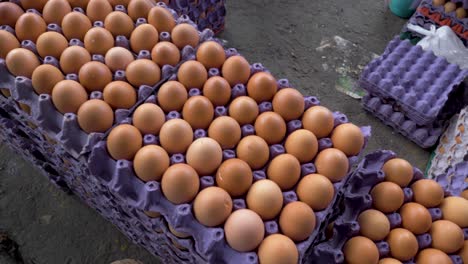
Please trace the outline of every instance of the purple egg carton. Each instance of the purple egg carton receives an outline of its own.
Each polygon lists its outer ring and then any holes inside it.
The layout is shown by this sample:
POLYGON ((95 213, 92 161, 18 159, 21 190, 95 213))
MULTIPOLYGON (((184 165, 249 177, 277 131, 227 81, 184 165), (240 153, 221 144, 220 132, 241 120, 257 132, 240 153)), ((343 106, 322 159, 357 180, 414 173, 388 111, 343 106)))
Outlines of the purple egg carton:
POLYGON ((427 125, 439 120, 445 120, 461 109, 466 99, 455 96, 459 93, 463 94, 463 89, 460 85, 468 74, 468 70, 462 70, 455 64, 451 64, 441 57, 436 57, 431 51, 423 51, 420 46, 414 46, 407 40, 402 40, 397 36, 388 45, 383 55, 369 63, 362 72, 359 83, 361 87, 365 89, 370 93, 375 94, 384 99, 393 99, 400 107, 401 111, 418 125, 427 125))
POLYGON ((169 0, 169 7, 175 10, 180 15, 186 15, 197 24, 200 29, 208 28, 212 30, 217 34, 224 29, 225 17, 226 13, 225 4, 225 0, 202 0, 198 1, 184 0, 169 0))
POLYGON ((468 182, 465 180, 468 179, 468 161, 464 161, 451 166, 447 169, 446 173, 438 175, 435 180, 439 182, 443 188, 445 192, 446 196, 460 196, 462 192, 468 188, 468 182))

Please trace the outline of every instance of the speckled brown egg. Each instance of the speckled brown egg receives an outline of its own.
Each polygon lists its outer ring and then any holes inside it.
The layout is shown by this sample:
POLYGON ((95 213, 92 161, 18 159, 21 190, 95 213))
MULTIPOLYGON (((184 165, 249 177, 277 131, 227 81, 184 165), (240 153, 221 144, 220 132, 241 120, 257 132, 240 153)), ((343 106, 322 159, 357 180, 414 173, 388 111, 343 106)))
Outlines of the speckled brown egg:
POLYGON ((374 186, 371 192, 373 203, 374 208, 385 213, 390 213, 395 211, 399 209, 402 205, 404 201, 404 194, 402 189, 396 184, 392 182, 383 182, 374 186))
POLYGON ((237 144, 236 153, 238 158, 247 162, 252 169, 259 169, 263 167, 267 162, 269 158, 269 149, 268 145, 265 140, 257 136, 252 135, 242 138, 238 145, 237 144))
POLYGON ((103 91, 104 87, 112 81, 112 74, 109 68, 104 64, 100 62, 96 61, 90 61, 82 66, 79 72, 79 78, 80 82, 89 92, 96 91, 103 91))
POLYGON ((247 96, 240 96, 233 100, 229 106, 229 115, 235 119, 240 125, 251 124, 255 121, 259 113, 259 109, 257 103, 251 98, 247 96))
POLYGON ((321 138, 326 137, 331 133, 334 127, 334 119, 333 114, 328 108, 321 106, 313 106, 305 111, 302 120, 303 127, 308 130, 312 132, 317 138, 321 138))
POLYGON ((214 106, 222 106, 228 104, 231 97, 231 88, 228 82, 224 78, 217 76, 213 76, 206 81, 203 87, 203 95, 211 101, 214 106))
POLYGON ((376 264, 379 260, 379 252, 377 247, 374 242, 367 238, 362 236, 355 236, 346 242, 343 250, 344 256, 346 263, 353 264, 376 264))
POLYGON ((47 64, 43 64, 38 67, 33 71, 31 80, 33 88, 37 94, 51 94, 52 90, 56 84, 65 79, 62 73, 57 67, 47 64))
POLYGON ((390 160, 385 163, 382 169, 385 174, 385 180, 393 182, 397 184, 401 187, 406 187, 411 181, 413 177, 413 168, 411 164, 407 161, 399 158, 395 158, 390 160))
POLYGON ((284 207, 280 215, 279 220, 279 225, 282 233, 290 238, 295 241, 302 241, 308 238, 312 233, 316 226, 316 218, 314 213, 312 209, 306 204, 299 201, 288 203, 285 207, 284 207))
POLYGON ((72 11, 70 4, 65 0, 49 0, 45 5, 42 12, 43 18, 47 24, 54 23, 58 25, 61 25, 64 16, 72 11))
POLYGON ((392 258, 384 258, 379 260, 378 264, 402 264, 402 262, 396 259, 392 258))
POLYGON ((224 63, 221 70, 222 76, 228 81, 231 86, 238 84, 246 84, 249 79, 250 75, 250 66, 248 62, 244 57, 238 55, 236 56, 232 56, 227 59, 224 63))
POLYGON ((114 72, 118 70, 125 70, 128 65, 135 60, 131 52, 127 49, 120 47, 113 47, 106 52, 105 57, 105 64, 114 72))
POLYGON ((137 59, 129 64, 126 69, 126 78, 133 86, 138 87, 142 85, 153 86, 160 81, 161 75, 161 71, 157 64, 151 60, 145 59, 137 59))
POLYGON ((171 33, 172 29, 176 26, 176 23, 174 18, 172 14, 166 9, 162 7, 156 6, 149 11, 148 16, 148 23, 152 25, 156 28, 158 32, 167 32, 171 33))
POLYGON ((189 202, 193 200, 197 194, 199 190, 200 183, 199 182, 199 177, 194 169, 190 166, 186 164, 175 164, 170 166, 163 175, 161 182, 161 188, 164 195, 168 200, 174 204, 180 204, 189 202))
POLYGON ((108 130, 112 126, 114 119, 114 113, 112 109, 105 101, 97 99, 91 99, 82 104, 79 109, 77 115, 77 119, 80 126, 86 133, 98 132, 102 133, 108 130))
POLYGON ((191 166, 196 170, 199 175, 210 175, 215 172, 220 165, 222 161, 222 150, 219 144, 214 140, 208 137, 206 137, 197 139, 191 144, 187 150, 186 157, 187 164, 191 166))
POLYGON ((287 121, 289 121, 300 118, 304 111, 304 105, 305 107, 304 99, 301 93, 297 90, 293 88, 286 88, 277 92, 274 97, 272 102, 274 111, 279 114, 287 121))
POLYGON ((265 230, 263 222, 259 215, 251 210, 247 209, 240 209, 235 211, 230 215, 225 224, 224 228, 226 240, 229 246, 235 250, 242 252, 246 252, 254 250, 258 247, 264 238, 265 230))
POLYGON ((151 59, 161 67, 164 65, 168 65, 175 66, 180 60, 180 52, 178 48, 172 43, 171 42, 163 41, 155 45, 151 51, 151 59))
POLYGON ((246 199, 247 207, 257 213, 264 221, 272 219, 276 217, 280 212, 283 206, 283 196, 282 192, 280 188, 275 182, 270 180, 264 179, 255 182, 250 188, 247 194, 246 199))
POLYGON ((432 238, 432 247, 441 250, 446 253, 450 254, 454 253, 463 247, 464 241, 464 237, 462 229, 456 224, 450 221, 446 220, 439 220, 432 223, 432 228, 431 226, 430 234, 432 238))
POLYGON ((30 40, 35 42, 40 35, 46 31, 46 24, 42 17, 34 13, 25 13, 19 17, 15 25, 15 29, 16 37, 21 41, 26 40, 30 40))
POLYGON ((381 212, 373 209, 369 209, 359 214, 358 219, 357 218, 360 228, 360 234, 374 241, 378 241, 382 240, 389 234, 390 230, 390 223, 387 217, 381 212))
POLYGON ((132 19, 125 13, 120 11, 113 11, 107 15, 104 21, 104 27, 115 37, 121 35, 126 37, 129 38, 134 28, 134 24, 132 19))
POLYGON ((86 63, 91 61, 91 56, 89 52, 85 48, 78 46, 70 46, 63 51, 60 57, 60 67, 65 74, 73 73, 78 74, 81 67, 86 63))
POLYGON ((114 38, 111 33, 107 30, 103 28, 98 27, 94 27, 88 31, 84 37, 84 45, 87 50, 92 54, 99 54, 104 56, 108 50, 114 46, 114 38))
POLYGON ((350 123, 345 123, 347 124, 342 124, 338 126, 333 130, 331 138, 334 148, 340 149, 342 151, 348 156, 355 156, 360 152, 364 145, 364 137, 359 127, 355 125, 350 123))
POLYGON ((274 112, 264 112, 258 116, 255 122, 255 128, 256 134, 264 139, 269 144, 274 144, 278 143, 282 141, 286 134, 286 124, 280 115, 274 112))
POLYGON ((331 182, 328 178, 322 175, 318 174, 310 174, 303 177, 299 182, 297 186, 296 193, 300 201, 301 201, 307 204, 315 211, 320 211, 328 207, 333 199, 335 193, 333 184, 331 182))
POLYGON ((22 6, 24 10, 31 9, 35 9, 39 11, 40 12, 42 11, 45 4, 46 4, 47 0, 20 0, 21 6, 22 6))
POLYGON ((56 32, 46 32, 41 34, 37 40, 36 45, 37 50, 40 56, 44 58, 47 56, 52 56, 59 59, 62 53, 68 46, 68 42, 63 35, 56 32))
POLYGON ((299 129, 290 134, 287 138, 284 145, 287 153, 291 154, 297 158, 301 163, 305 163, 311 161, 316 155, 318 151, 318 143, 317 139, 313 133, 307 130, 303 129, 299 129))
POLYGON ((189 98, 186 102, 183 107, 182 113, 183 119, 187 121, 191 125, 193 129, 200 129, 198 128, 204 129, 208 128, 214 116, 214 109, 211 103, 206 97, 202 96, 194 96, 189 98))
POLYGON ((16 48, 20 48, 20 44, 19 42, 14 35, 4 30, 0 30, 0 58, 5 59, 7 54, 12 50, 16 48))
POLYGON ((226 59, 226 57, 224 49, 220 44, 214 41, 209 41, 202 43, 198 48, 196 53, 196 57, 198 61, 202 63, 207 69, 214 68, 219 68, 222 66, 226 59))
MULTIPOLYGON (((79 12, 71 12, 63 17, 61 27, 63 33, 68 40, 70 40, 74 38, 78 39, 82 41, 84 40, 85 36, 92 26, 91 22, 87 16, 79 12)), ((95 53, 93 51, 89 50, 91 53, 95 53)), ((101 45, 100 43, 96 45, 101 45)))
POLYGON ((160 181, 164 173, 170 165, 170 161, 169 156, 165 150, 161 147, 156 145, 148 145, 141 148, 135 155, 133 162, 134 171, 138 178, 145 182, 150 181, 160 181))
POLYGON ((124 159, 129 160, 133 160, 134 156, 139 150, 142 146, 142 136, 138 129, 131 125, 127 124, 123 124, 117 126, 112 129, 108 136, 107 141, 107 149, 112 158, 116 160, 124 159))
POLYGON ((182 23, 177 25, 173 28, 173 29, 171 33, 171 38, 173 43, 180 49, 184 48, 186 46, 196 47, 199 41, 199 35, 197 29, 193 26, 187 23, 182 23))
POLYGON ((151 51, 157 43, 159 39, 159 34, 157 30, 153 26, 149 24, 142 24, 135 28, 135 30, 131 33, 130 40, 130 44, 131 48, 134 52, 138 54, 142 50, 151 51))
POLYGON ((223 149, 230 149, 235 147, 241 138, 241 128, 235 119, 227 116, 221 116, 213 120, 208 129, 208 136, 214 139, 220 144, 223 149))
POLYGON ((171 154, 178 153, 184 153, 193 141, 193 132, 191 127, 189 123, 184 120, 180 119, 173 119, 164 123, 160 130, 160 141, 161 145, 167 152, 171 154))
POLYGON ((127 10, 129 16, 135 21, 139 18, 147 18, 149 12, 153 6, 153 5, 152 1, 148 0, 131 0, 128 5, 127 10))
POLYGON ((298 181, 300 177, 301 171, 301 167, 299 161, 293 155, 289 154, 281 154, 273 159, 270 163, 267 170, 267 174, 268 178, 278 184, 282 190, 287 190, 293 187, 298 181))
POLYGON ((341 151, 337 149, 333 148, 328 148, 318 153, 315 160, 315 165, 318 173, 323 175, 330 179, 332 182, 336 182, 340 181, 347 175, 349 167, 349 162, 345 154, 341 151))
POLYGON ((413 198, 414 201, 428 208, 435 207, 441 203, 444 198, 444 192, 442 188, 436 181, 428 179, 421 179, 412 184, 411 187, 414 195, 413 198))
POLYGON ((86 14, 91 21, 93 22, 98 21, 102 21, 103 23, 107 15, 111 13, 114 10, 108 0, 90 0, 86 8, 86 14))
POLYGON ((217 226, 223 224, 228 217, 231 213, 233 207, 233 203, 231 198, 227 192, 221 188, 217 187, 209 187, 202 190, 196 197, 193 204, 193 209, 195 217, 200 223, 206 226, 211 227, 217 226))
POLYGON ((245 194, 249 189, 252 184, 253 178, 253 174, 251 169, 247 163, 241 159, 233 158, 234 159, 229 159, 223 162, 218 169, 216 175, 216 185, 222 188, 228 192, 232 197, 237 197, 245 194))
POLYGON ((14 28, 17 21, 20 16, 24 14, 24 12, 22 8, 18 5, 10 2, 1 2, 0 5, 0 25, 7 25, 13 28, 14 28))
POLYGON ((87 101, 88 95, 84 87, 79 83, 75 81, 71 80, 64 80, 57 83, 52 90, 52 100, 55 106, 59 112, 63 113, 77 113, 78 109, 83 103, 87 101))
POLYGON ((15 76, 23 76, 29 78, 31 78, 33 72, 40 64, 39 60, 34 53, 27 49, 21 48, 15 48, 8 53, 5 59, 6 66, 10 73, 11 73, 15 76))
POLYGON ((397 228, 392 230, 391 230, 386 240, 390 248, 390 252, 391 256, 401 261, 408 261, 416 255, 418 251, 418 242, 415 236, 409 231, 405 229, 401 228, 397 228))
POLYGON ((178 71, 177 76, 178 80, 188 89, 195 88, 202 88, 208 77, 208 74, 204 66, 200 62, 196 61, 187 61, 181 65, 178 71))
POLYGON ((68 1, 72 7, 79 7, 83 9, 86 9, 86 7, 90 0, 68 0, 68 1))
MULTIPOLYGON (((276 80, 270 73, 264 72, 258 72, 252 76, 249 80, 247 84, 247 91, 248 95, 258 102, 258 103, 271 100, 275 95, 277 91, 277 85, 276 80)), ((289 110, 281 108, 281 110, 287 111, 289 110)), ((279 103, 277 99, 277 108, 279 103)), ((296 105, 292 107, 297 107, 296 105)))
POLYGON ((180 111, 183 107, 188 98, 188 93, 186 89, 180 82, 176 81, 168 81, 163 84, 159 89, 157 95, 157 99, 160 106, 165 112, 176 111, 180 111))
POLYGON ((108 103, 113 109, 129 109, 135 105, 137 98, 137 94, 135 90, 131 85, 126 82, 122 81, 114 81, 107 84, 104 88, 103 93, 103 97, 104 101, 108 103))
POLYGON ((133 114, 133 125, 139 129, 142 134, 149 134, 158 135, 162 126, 165 121, 165 116, 163 111, 158 105, 150 103, 144 103, 136 108, 135 112, 133 114))
POLYGON ((272 234, 265 238, 259 247, 258 252, 259 263, 266 264, 273 264, 277 263, 290 264, 294 264, 298 263, 299 257, 298 249, 293 241, 289 238, 281 234, 272 234))
POLYGON ((416 258, 416 264, 451 264, 453 263, 451 259, 447 254, 440 250, 432 248, 427 248, 419 252, 418 256, 416 258))
POLYGON ((403 205, 400 210, 400 214, 402 219, 402 227, 412 232, 416 235, 419 235, 427 232, 431 228, 432 222, 432 218, 428 210, 423 206, 417 203, 411 202, 403 205))
POLYGON ((461 197, 452 196, 454 197, 446 197, 439 206, 442 211, 443 217, 444 220, 448 220, 458 225, 462 228, 468 227, 468 200, 461 197))

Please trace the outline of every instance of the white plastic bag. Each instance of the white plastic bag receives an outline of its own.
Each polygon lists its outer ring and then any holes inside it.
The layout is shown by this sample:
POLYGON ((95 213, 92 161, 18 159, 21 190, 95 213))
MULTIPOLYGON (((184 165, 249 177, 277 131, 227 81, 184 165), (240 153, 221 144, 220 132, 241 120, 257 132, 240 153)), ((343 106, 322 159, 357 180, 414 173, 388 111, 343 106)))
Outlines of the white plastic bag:
POLYGON ((432 51, 435 55, 446 58, 448 62, 456 64, 462 69, 468 69, 468 50, 463 43, 458 37, 452 30, 449 26, 443 26, 436 30, 436 26, 432 25, 430 30, 427 30, 421 27, 412 24, 408 24, 407 27, 408 29, 426 36, 421 40, 419 41, 417 45, 421 46, 423 50, 428 50, 432 51))

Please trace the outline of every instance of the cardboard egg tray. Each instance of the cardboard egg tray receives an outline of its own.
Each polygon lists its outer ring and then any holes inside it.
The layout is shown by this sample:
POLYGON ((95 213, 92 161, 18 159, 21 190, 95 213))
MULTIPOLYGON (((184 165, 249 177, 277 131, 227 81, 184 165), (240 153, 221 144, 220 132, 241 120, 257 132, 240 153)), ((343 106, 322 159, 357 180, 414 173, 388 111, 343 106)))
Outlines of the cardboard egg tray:
MULTIPOLYGON (((345 259, 342 249, 347 240, 359 234, 360 228, 357 219, 360 213, 372 207, 372 199, 369 193, 373 187, 384 180, 385 175, 382 169, 385 162, 396 157, 395 153, 386 150, 382 150, 371 153, 365 156, 351 176, 345 187, 341 190, 342 194, 341 204, 337 205, 341 210, 341 214, 334 220, 331 237, 327 240, 317 245, 314 249, 310 259, 310 263, 344 263, 345 259)), ((446 175, 440 175, 436 180, 443 188, 446 196, 458 195, 452 186, 448 184, 446 175)), ((429 233, 416 236, 420 250, 429 247, 432 241, 429 233)), ((390 248, 386 241, 377 241, 376 244, 381 258, 389 256, 390 248)), ((397 213, 391 213, 386 215, 389 220, 391 229, 401 226, 401 216, 397 213)), ((441 219, 442 213, 440 209, 436 207, 428 209, 432 217, 433 221, 441 219)), ((405 203, 412 200, 413 192, 408 186, 403 189, 405 197, 405 203)), ((422 172, 418 169, 414 168, 413 182, 423 178, 422 172)), ((455 178, 463 178, 468 172, 468 167, 464 167, 455 178)), ((460 256, 456 255, 449 255, 454 263, 463 263, 460 256)), ((463 229, 466 241, 468 238, 468 228, 463 229)), ((415 263, 413 259, 403 263, 415 263)))

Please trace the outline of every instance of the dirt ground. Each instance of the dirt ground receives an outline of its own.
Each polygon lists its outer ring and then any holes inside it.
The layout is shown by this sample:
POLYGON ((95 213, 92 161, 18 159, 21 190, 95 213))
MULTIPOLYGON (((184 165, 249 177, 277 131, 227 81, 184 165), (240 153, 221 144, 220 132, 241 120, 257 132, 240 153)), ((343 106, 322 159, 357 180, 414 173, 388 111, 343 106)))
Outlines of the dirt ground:
MULTIPOLYGON (((394 16, 384 7, 384 1, 366 0, 331 0, 327 1, 293 0, 280 1, 250 0, 227 1, 227 12, 226 29, 221 35, 227 42, 228 46, 237 48, 250 62, 260 62, 279 78, 287 78, 293 86, 306 95, 316 95, 324 106, 346 113, 349 119, 356 124, 372 126, 373 135, 366 150, 368 152, 382 148, 391 149, 423 170, 428 160, 429 153, 393 131, 362 109, 359 101, 339 91, 351 88, 363 66, 376 54, 382 53, 386 45, 400 30, 405 21, 394 16)), ((157 259, 144 250, 130 243, 119 231, 72 195, 68 195, 57 190, 29 164, 4 147, 0 147, 0 263, 68 264, 97 263, 108 264, 115 260, 127 258, 137 259, 145 263, 158 263, 157 259)))

